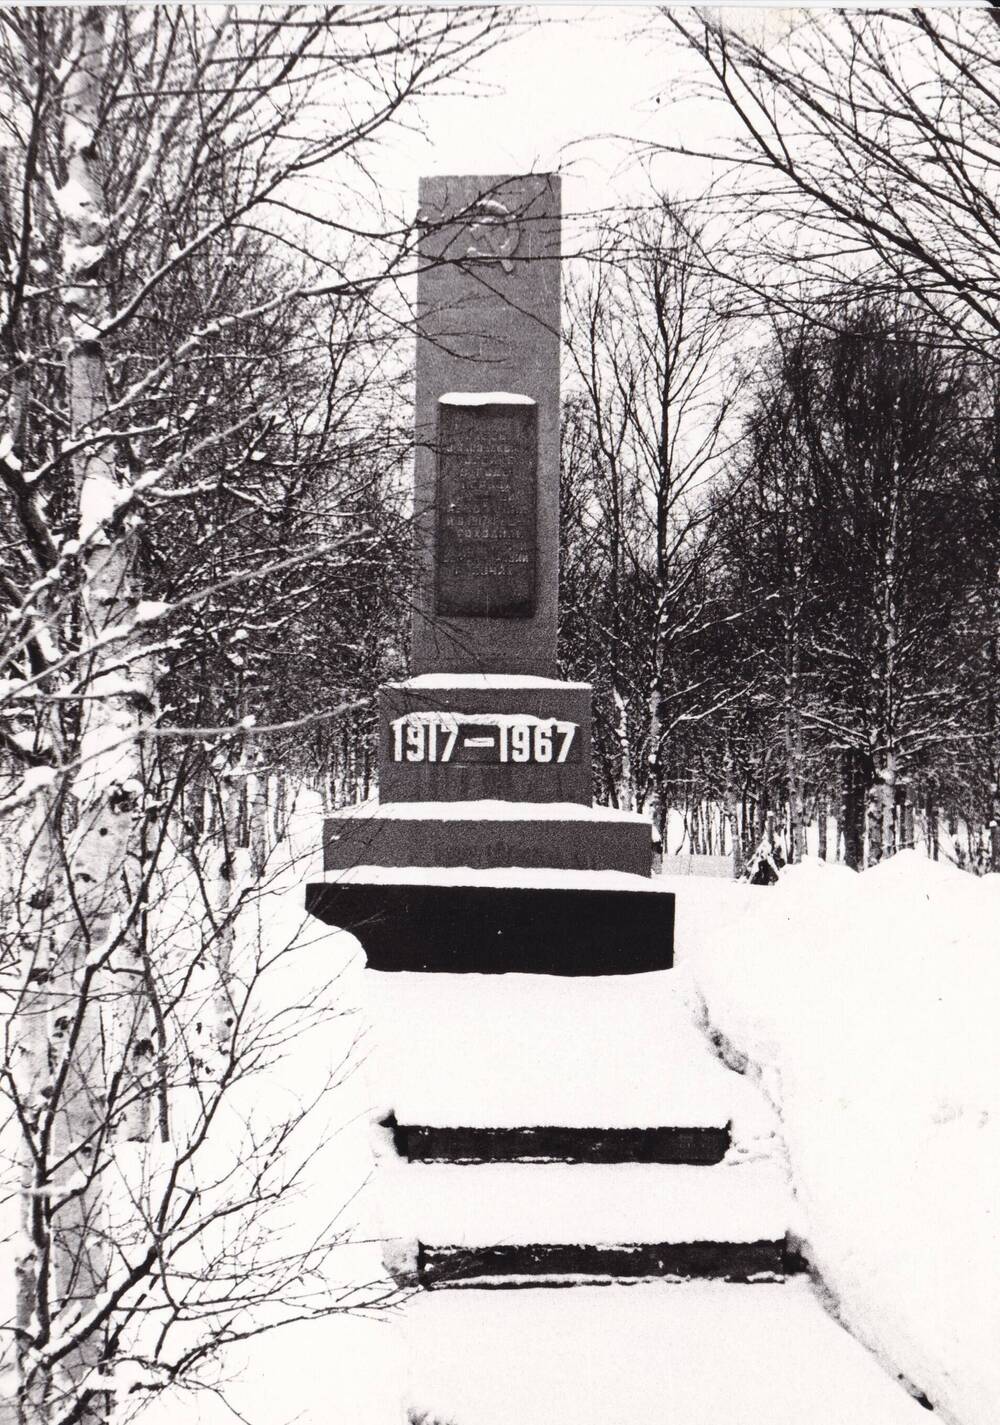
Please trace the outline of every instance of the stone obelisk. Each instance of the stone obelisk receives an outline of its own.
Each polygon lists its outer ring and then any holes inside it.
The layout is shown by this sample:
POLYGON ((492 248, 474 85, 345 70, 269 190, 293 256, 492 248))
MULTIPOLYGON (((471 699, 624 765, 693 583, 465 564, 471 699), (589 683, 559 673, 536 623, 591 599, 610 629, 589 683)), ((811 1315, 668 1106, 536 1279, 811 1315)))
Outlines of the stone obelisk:
MULTIPOLYGON (((404 866, 545 867, 650 873, 651 831, 645 818, 592 807, 590 686, 556 678, 559 531, 560 181, 553 174, 516 177, 444 177, 423 179, 420 190, 421 241, 417 320, 414 517, 416 569, 412 625, 412 678, 381 690, 379 804, 335 815, 326 825, 326 866, 330 870, 368 864, 404 866)), ((667 914, 670 901, 651 889, 629 908, 667 914)), ((669 935, 659 954, 669 955, 669 935)))
POLYGON ((485 195, 477 178, 431 178, 420 184, 420 217, 425 226, 418 298, 415 489, 417 572, 412 634, 412 665, 414 674, 449 672, 520 673, 555 678, 558 582, 560 281, 560 184, 555 176, 495 180, 485 195))

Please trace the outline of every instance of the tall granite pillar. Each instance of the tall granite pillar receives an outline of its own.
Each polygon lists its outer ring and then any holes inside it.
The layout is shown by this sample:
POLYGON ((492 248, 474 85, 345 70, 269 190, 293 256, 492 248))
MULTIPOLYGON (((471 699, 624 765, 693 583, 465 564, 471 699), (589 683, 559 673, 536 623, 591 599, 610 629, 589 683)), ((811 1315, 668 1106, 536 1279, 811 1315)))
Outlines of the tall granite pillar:
POLYGON ((418 298, 415 489, 417 573, 412 634, 412 663, 414 674, 454 671, 555 676, 558 580, 560 279, 560 179, 543 175, 516 179, 430 178, 420 184, 420 216, 425 225, 418 298))

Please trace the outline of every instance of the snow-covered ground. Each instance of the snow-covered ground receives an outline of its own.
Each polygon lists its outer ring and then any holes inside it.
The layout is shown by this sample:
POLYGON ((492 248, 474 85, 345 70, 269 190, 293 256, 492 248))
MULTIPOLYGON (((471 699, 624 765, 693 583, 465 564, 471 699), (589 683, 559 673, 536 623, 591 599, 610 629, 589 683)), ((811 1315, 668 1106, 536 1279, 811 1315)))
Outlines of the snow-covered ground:
MULTIPOLYGON (((1000 1416, 1000 1249, 995 1222, 1000 1195, 1000 1056, 996 1047, 1000 986, 994 927, 1000 908, 1000 881, 977 878, 906 852, 884 867, 859 877, 837 866, 809 865, 788 870, 776 888, 752 888, 690 875, 668 882, 678 897, 677 968, 670 977, 731 1063, 744 1068, 779 1110, 808 1253, 840 1318, 875 1354, 886 1374, 904 1376, 953 1425, 993 1425, 1000 1416)), ((345 1321, 322 1328, 330 1349, 314 1357, 318 1328, 262 1345, 236 1389, 255 1422, 292 1418, 296 1410, 265 1410, 265 1393, 311 1418, 321 1398, 324 1420, 387 1420, 394 1394, 385 1377, 405 1367, 397 1328, 345 1321), (274 1392, 275 1371, 290 1382, 290 1398, 274 1392)), ((860 1421, 853 1394, 865 1377, 864 1352, 844 1353, 819 1331, 816 1370, 831 1349, 842 1394, 837 1420, 860 1421)), ((603 1314, 617 1311, 606 1292, 580 1289, 581 1330, 596 1332, 603 1314)), ((461 1320, 472 1305, 471 1293, 438 1293, 427 1307, 461 1320)), ((702 1314, 694 1295, 673 1300, 685 1322, 702 1314)), ((755 1322, 769 1317, 771 1297, 753 1296, 755 1322)), ((620 1291, 638 1312, 645 1287, 620 1291)), ((514 996, 517 986, 497 979, 497 1001, 514 996)), ((529 1293, 530 1301, 567 1301, 566 1293, 529 1293)), ((873 1425, 883 1419, 875 1395, 868 1397, 873 1425)), ((746 1400, 732 1419, 756 1420, 746 1400)), ((584 1037, 594 1031, 589 1011, 578 1022, 584 1037)), ((696 1412, 683 1425, 707 1425, 709 1417, 696 1412)))
MULTIPOLYGON (((941 1418, 958 1425, 994 1425, 1000 1414, 1000 1246, 996 1220, 1000 1194, 1000 976, 995 927, 1000 910, 1000 878, 979 879, 917 853, 905 853, 863 876, 818 862, 787 870, 776 888, 755 888, 699 877, 663 878, 678 895, 677 968, 670 978, 731 1064, 745 1069, 779 1111, 798 1207, 795 1217, 832 1309, 890 1373, 900 1375, 933 1403, 941 1418)), ((504 1002, 518 987, 497 981, 498 1017, 515 1022, 504 1002)), ((592 1015, 577 1007, 582 1038, 593 1033, 592 1015)))
POLYGON ((1000 877, 977 878, 907 851, 864 875, 815 863, 787 870, 773 889, 678 881, 678 978, 728 1058, 756 1077, 780 1113, 809 1254, 846 1325, 929 1398, 943 1419, 959 1425, 994 1425, 1000 1417, 1000 978, 1000 877))
MULTIPOLYGON (((788 869, 776 887, 752 888, 695 875, 663 879, 677 894, 677 968, 668 974, 674 1008, 665 1010, 643 975, 595 997, 578 981, 569 992, 578 1039, 560 1041, 568 1079, 587 1039, 599 1038, 601 1010, 614 1022, 630 993, 643 1002, 643 1038, 661 1022, 665 1039, 676 1033, 677 993, 729 1061, 748 1072, 734 1083, 734 1102, 747 1103, 754 1082, 778 1110, 797 1202, 795 1221, 836 1312, 873 1355, 859 1349, 817 1308, 807 1285, 736 1287, 705 1283, 559 1291, 431 1293, 409 1309, 410 1350, 455 1329, 481 1299, 485 1332, 516 1318, 523 1339, 562 1341, 564 1373, 590 1411, 559 1418, 655 1420, 662 1377, 664 1418, 680 1425, 763 1425, 770 1400, 770 1425, 885 1425, 914 1404, 891 1381, 897 1373, 926 1395, 949 1425, 993 1425, 1000 1416, 1000 1251, 996 1223, 1000 1192, 1000 984, 994 927, 1000 908, 1000 878, 978 879, 910 852, 863 876, 820 864, 788 869), (638 1411, 638 1375, 624 1358, 599 1383, 592 1359, 605 1323, 647 1367, 638 1411), (792 1374, 768 1397, 767 1344, 792 1374), (823 1391, 823 1413, 810 1415, 808 1381, 823 1391), (697 1371, 696 1335, 714 1336, 697 1371), (691 1370, 668 1369, 686 1351, 691 1370)), ((230 1402, 250 1424, 396 1425, 408 1354, 398 1314, 310 1322, 229 1349, 219 1379, 230 1402)), ((319 808, 308 804, 296 819, 291 851, 260 906, 260 934, 276 948, 295 941, 300 949, 276 964, 268 995, 294 1003, 307 987, 330 978, 346 1017, 310 1033, 236 1109, 245 1125, 331 1070, 351 1047, 363 1058, 361 957, 357 942, 302 915, 303 884, 318 870, 319 808)), ((378 1275, 380 1221, 363 1183, 371 1168, 368 1114, 385 1106, 376 1080, 349 1074, 324 1107, 325 1143, 304 1174, 293 1208, 299 1231, 342 1207, 358 1246, 346 1249, 339 1270, 378 1275)), ((448 977, 441 977, 441 1012, 463 1041, 467 1075, 450 1084, 421 1071, 404 1086, 415 1110, 437 1105, 440 1121, 453 1121, 497 1076, 507 1051, 524 1058, 523 1042, 491 1040, 480 1047, 491 1063, 476 1065, 475 1015, 447 1003, 448 977)), ((477 993, 495 994, 497 1019, 518 1028, 521 1041, 556 1014, 552 981, 538 980, 534 1021, 524 1006, 523 977, 483 978, 477 993)), ((657 1117, 656 1055, 644 1061, 632 1046, 633 1059, 609 1073, 600 1118, 615 1122, 633 1090, 657 1117)), ((217 1394, 180 1399, 169 1393, 152 1402, 143 1418, 151 1425, 169 1425, 181 1410, 199 1425, 219 1425, 234 1418, 217 1394)), ((441 1404, 455 1400, 455 1425, 488 1425, 462 1397, 462 1375, 453 1358, 441 1404)), ((670 1082, 663 1101, 702 1107, 703 1061, 698 1085, 670 1082)), ((752 1157, 772 1119, 750 1114, 742 1153, 752 1157)), ((512 1078, 512 1088, 532 1098, 542 1081, 533 1065, 512 1078)), ((488 1121, 516 1121, 505 1095, 494 1093, 488 1121)), ((507 1359, 507 1389, 529 1390, 531 1377, 507 1359)), ((409 1019, 418 1044, 420 1006, 413 1003, 409 1019)), ((400 1006, 416 992, 399 976, 400 1006)), ((593 1054, 614 1054, 612 1034, 593 1054)), ((578 1121, 595 1116, 579 1104, 578 1121)))

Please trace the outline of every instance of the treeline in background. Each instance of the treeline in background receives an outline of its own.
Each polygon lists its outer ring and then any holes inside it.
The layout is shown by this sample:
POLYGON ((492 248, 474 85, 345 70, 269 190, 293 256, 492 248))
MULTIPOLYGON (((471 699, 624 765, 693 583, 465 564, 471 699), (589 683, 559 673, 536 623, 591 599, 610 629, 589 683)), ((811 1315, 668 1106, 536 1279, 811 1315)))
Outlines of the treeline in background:
POLYGON ((795 315, 774 314, 763 340, 740 323, 698 268, 696 245, 669 211, 656 243, 621 228, 573 293, 570 340, 579 385, 565 407, 562 478, 562 655, 565 672, 595 683, 595 789, 600 801, 654 813, 668 861, 672 853, 731 854, 738 874, 759 852, 792 862, 808 852, 859 868, 915 844, 976 870, 1000 869, 997 823, 997 708, 1000 411, 996 370, 978 354, 956 346, 895 292, 859 289, 795 315), (742 337, 745 347, 726 362, 726 346, 742 337))

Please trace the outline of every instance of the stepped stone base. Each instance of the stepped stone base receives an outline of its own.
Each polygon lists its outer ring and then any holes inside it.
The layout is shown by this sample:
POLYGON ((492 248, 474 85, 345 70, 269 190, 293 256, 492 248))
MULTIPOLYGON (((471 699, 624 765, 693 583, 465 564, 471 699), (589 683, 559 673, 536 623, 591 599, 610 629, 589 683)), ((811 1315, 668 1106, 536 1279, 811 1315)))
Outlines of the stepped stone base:
POLYGON ((510 866, 613 870, 649 877, 651 869, 651 828, 646 818, 601 808, 584 808, 577 803, 509 804, 488 801, 426 804, 408 802, 381 804, 373 802, 340 811, 324 822, 324 869, 333 870, 361 864, 381 865, 464 866, 479 868, 510 866))
POLYGON ((492 974, 516 972, 567 976, 637 973, 670 968, 673 961, 674 897, 635 876, 635 889, 584 888, 579 885, 442 884, 439 877, 421 883, 393 868, 356 867, 339 878, 307 885, 306 910, 321 920, 356 935, 364 947, 369 967, 378 970, 492 974))

